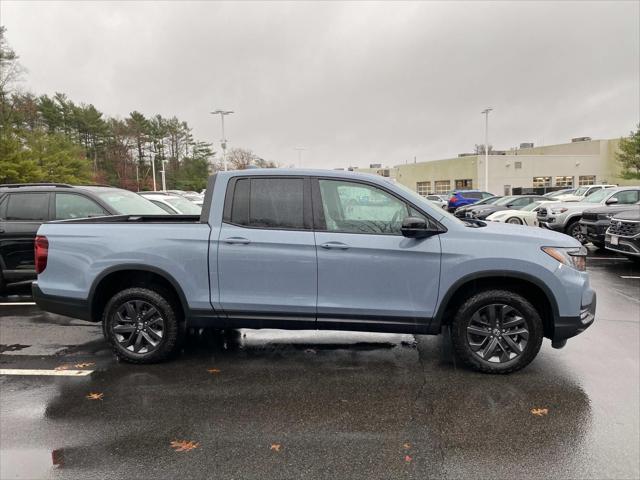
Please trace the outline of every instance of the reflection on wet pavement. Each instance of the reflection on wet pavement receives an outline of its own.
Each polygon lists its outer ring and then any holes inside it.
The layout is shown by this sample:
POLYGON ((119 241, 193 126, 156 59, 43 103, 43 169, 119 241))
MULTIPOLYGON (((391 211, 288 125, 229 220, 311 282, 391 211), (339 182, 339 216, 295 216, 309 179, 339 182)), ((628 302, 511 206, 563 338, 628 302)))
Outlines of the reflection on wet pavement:
MULTIPOLYGON (((73 324, 69 319, 35 316, 63 348, 55 355, 25 355, 26 348, 3 353, 0 364, 6 368, 51 368, 82 362, 95 362, 93 375, 80 378, 38 377, 0 377, 0 478, 219 478, 266 479, 289 478, 611 478, 636 478, 640 477, 639 373, 640 304, 615 293, 617 289, 632 299, 639 286, 619 278, 636 268, 618 260, 612 274, 603 263, 590 267, 599 302, 598 321, 584 334, 571 340, 564 350, 552 350, 546 340, 538 358, 523 371, 507 376, 482 375, 456 365, 447 334, 437 337, 341 332, 246 330, 224 332, 205 330, 191 331, 184 349, 174 360, 160 365, 136 366, 115 362, 97 327, 73 324), (197 442, 196 449, 179 452, 170 446, 174 441, 197 442), (84 340, 78 343, 59 341, 80 334, 84 340), (103 394, 98 400, 88 400, 89 393, 103 394), (532 415, 534 409, 546 410, 546 414, 532 415)), ((31 332, 28 315, 15 330, 1 330, 6 346, 27 344, 19 332, 31 332)), ((0 322, 0 330, 18 323, 14 312, 7 323, 0 322)), ((40 337, 33 342, 48 347, 40 337)))

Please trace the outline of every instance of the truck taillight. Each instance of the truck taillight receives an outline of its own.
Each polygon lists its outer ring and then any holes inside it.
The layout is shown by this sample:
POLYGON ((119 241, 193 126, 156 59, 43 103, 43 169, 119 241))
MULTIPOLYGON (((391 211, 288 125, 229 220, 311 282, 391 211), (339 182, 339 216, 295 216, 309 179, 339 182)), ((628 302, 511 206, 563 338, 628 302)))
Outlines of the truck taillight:
POLYGON ((456 203, 457 199, 457 197, 456 196, 452 196, 451 198, 450 196, 449 202, 452 203, 456 203))
POLYGON ((37 274, 42 273, 45 269, 47 265, 48 251, 48 239, 44 236, 37 235, 35 239, 35 269, 37 274))

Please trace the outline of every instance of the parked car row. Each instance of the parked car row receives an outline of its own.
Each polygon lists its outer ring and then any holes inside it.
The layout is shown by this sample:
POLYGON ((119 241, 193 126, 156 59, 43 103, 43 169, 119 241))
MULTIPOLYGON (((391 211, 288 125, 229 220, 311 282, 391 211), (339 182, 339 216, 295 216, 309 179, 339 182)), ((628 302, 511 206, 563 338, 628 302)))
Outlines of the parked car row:
POLYGON ((189 200, 187 196, 172 195, 166 192, 145 192, 140 194, 126 190, 107 186, 75 186, 59 183, 0 184, 0 292, 6 285, 28 283, 35 279, 34 239, 41 224, 50 221, 121 215, 163 215, 172 214, 200 215, 201 207, 189 200))
POLYGON ((454 192, 446 208, 459 218, 468 218, 546 228, 572 236, 583 244, 590 242, 598 248, 606 248, 634 258, 640 258, 640 224, 637 217, 640 213, 640 186, 619 187, 607 184, 600 184, 550 192, 544 195, 527 195, 497 196, 478 198, 487 192, 469 191, 454 192))

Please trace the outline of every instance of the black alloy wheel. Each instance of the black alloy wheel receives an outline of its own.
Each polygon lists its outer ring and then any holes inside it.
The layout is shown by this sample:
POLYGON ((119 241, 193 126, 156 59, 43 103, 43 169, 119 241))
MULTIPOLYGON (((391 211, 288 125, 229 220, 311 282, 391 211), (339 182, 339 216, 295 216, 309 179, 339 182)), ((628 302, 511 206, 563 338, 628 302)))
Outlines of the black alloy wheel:
POLYGON ((518 293, 507 290, 486 290, 474 294, 461 304, 451 324, 451 336, 456 356, 471 368, 486 373, 509 373, 523 368, 535 358, 541 346, 544 333, 542 320, 536 308, 525 298, 518 293))
POLYGON ((169 294, 160 289, 144 288, 129 288, 115 294, 108 302, 103 313, 103 331, 106 339, 110 342, 115 353, 121 360, 132 363, 154 363, 166 359, 178 349, 184 334, 184 322, 180 322, 177 314, 179 307, 169 294))

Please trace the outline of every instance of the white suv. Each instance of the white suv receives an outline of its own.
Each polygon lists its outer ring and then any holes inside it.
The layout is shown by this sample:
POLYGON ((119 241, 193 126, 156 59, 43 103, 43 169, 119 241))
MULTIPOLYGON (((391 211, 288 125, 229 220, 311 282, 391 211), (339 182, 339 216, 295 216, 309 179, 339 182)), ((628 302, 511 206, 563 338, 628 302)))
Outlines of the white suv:
POLYGON ((588 196, 595 192, 604 188, 613 188, 618 186, 616 185, 611 185, 602 184, 598 185, 591 185, 579 187, 575 192, 568 194, 558 196, 553 199, 556 201, 572 202, 576 201, 579 202, 588 196))

